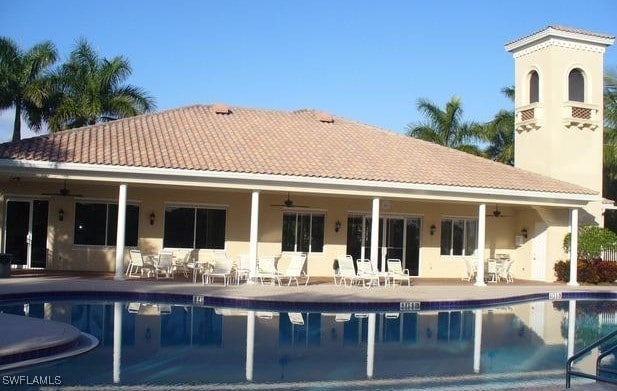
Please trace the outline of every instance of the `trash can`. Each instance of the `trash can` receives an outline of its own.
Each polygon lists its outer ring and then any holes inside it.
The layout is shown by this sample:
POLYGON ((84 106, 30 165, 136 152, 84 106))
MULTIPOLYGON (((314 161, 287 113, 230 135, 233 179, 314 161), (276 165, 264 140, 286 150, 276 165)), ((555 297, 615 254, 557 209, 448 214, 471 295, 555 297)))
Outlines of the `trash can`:
POLYGON ((13 256, 11 254, 1 253, 0 254, 0 278, 9 278, 11 275, 11 265, 13 256))

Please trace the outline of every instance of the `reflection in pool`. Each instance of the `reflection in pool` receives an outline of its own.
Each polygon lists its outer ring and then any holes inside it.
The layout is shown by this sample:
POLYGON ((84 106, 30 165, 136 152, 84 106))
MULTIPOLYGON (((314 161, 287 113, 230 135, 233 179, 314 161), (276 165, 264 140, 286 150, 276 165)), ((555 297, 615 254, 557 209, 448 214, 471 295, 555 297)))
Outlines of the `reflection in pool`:
MULTIPOLYGON (((568 355, 614 329, 617 322, 617 301, 555 301, 529 303, 485 309, 433 312, 356 313, 274 312, 186 305, 131 303, 59 302, 1 305, 0 311, 66 322, 100 339, 99 347, 81 356, 47 364, 43 367, 30 367, 14 373, 28 375, 61 375, 63 385, 94 384, 208 385, 213 387, 246 386, 265 383, 274 388, 344 387, 353 388, 407 388, 471 384, 564 384, 564 363, 568 355), (574 312, 577 318, 567 316, 574 312)), ((593 372, 594 356, 579 363, 578 369, 593 372)))

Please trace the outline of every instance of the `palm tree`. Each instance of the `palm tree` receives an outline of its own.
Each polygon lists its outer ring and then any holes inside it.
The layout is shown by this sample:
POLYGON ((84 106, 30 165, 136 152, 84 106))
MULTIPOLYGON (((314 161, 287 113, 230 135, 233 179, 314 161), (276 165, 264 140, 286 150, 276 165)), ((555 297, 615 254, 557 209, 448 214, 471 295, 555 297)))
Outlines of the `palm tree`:
MULTIPOLYGON (((514 140, 515 114, 513 110, 500 110, 491 121, 484 125, 483 130, 483 137, 489 144, 485 150, 486 156, 492 160, 511 165, 514 165, 514 140)), ((501 92, 513 102, 515 91, 513 86, 502 88, 501 92)))
POLYGON ((452 97, 446 104, 445 110, 443 110, 433 103, 425 99, 418 99, 417 108, 426 118, 425 123, 411 124, 407 126, 408 131, 406 135, 477 155, 482 155, 478 146, 474 144, 479 138, 479 126, 473 122, 463 122, 463 112, 461 100, 457 97, 452 97))
POLYGON ((85 40, 80 40, 68 59, 53 76, 53 83, 55 87, 55 93, 49 97, 46 118, 52 132, 138 115, 155 109, 155 100, 144 91, 136 86, 122 84, 131 74, 132 70, 127 59, 118 56, 111 59, 101 58, 85 40))
POLYGON ((12 140, 14 142, 21 140, 21 119, 23 118, 31 129, 39 131, 43 123, 42 112, 44 101, 49 94, 46 73, 47 69, 54 64, 57 58, 57 52, 53 43, 46 41, 35 45, 24 53, 11 38, 0 37, 0 110, 8 109, 13 107, 15 111, 15 116, 12 140))

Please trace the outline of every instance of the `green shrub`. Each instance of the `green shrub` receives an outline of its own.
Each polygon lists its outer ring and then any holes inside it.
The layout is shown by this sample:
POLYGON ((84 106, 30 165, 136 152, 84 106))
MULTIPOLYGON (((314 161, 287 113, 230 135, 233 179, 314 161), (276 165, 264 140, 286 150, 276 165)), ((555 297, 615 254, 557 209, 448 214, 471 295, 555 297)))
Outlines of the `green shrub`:
MULTIPOLYGON (((595 226, 580 226, 578 232, 578 257, 580 258, 589 260, 599 258, 601 255, 603 250, 613 249, 617 249, 617 234, 608 229, 595 226)), ((563 247, 566 252, 570 252, 570 242, 571 234, 569 233, 564 237, 563 247)))

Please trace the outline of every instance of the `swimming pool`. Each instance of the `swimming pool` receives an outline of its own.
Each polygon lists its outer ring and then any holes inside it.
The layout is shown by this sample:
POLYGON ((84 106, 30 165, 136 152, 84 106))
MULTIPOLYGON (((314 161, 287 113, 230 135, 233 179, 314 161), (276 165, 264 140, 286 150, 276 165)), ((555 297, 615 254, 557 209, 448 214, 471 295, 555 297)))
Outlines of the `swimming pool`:
MULTIPOLYGON (((76 357, 10 372, 11 376, 60 376, 62 386, 81 385, 142 385, 207 389, 339 389, 403 389, 432 388, 481 389, 564 384, 564 366, 568 355, 617 328, 617 301, 598 300, 543 301, 499 306, 488 308, 435 311, 377 312, 352 310, 330 312, 268 310, 264 308, 256 310, 174 303, 85 301, 59 301, 0 304, 1 312, 66 322, 98 338, 101 344, 91 351, 76 357), (568 316, 574 310, 575 318, 568 316)), ((579 369, 593 373, 595 358, 589 357, 579 363, 579 369)))

